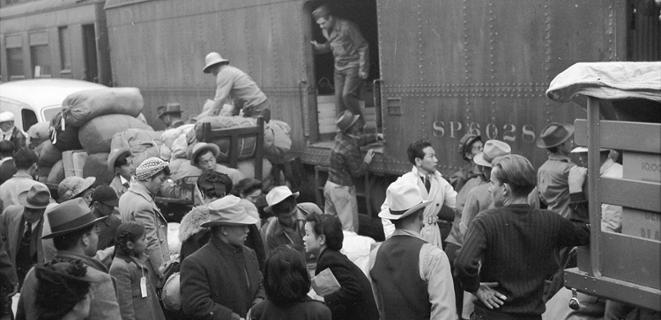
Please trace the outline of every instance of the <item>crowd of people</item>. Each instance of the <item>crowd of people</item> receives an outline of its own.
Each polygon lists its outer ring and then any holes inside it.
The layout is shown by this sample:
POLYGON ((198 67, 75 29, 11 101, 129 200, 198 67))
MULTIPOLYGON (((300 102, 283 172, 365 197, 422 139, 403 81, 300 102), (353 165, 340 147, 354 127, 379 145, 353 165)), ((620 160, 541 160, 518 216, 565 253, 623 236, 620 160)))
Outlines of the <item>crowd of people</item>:
MULTIPOLYGON (((437 170, 438 161, 433 144, 425 140, 413 141, 405 151, 412 168, 388 186, 379 214, 386 240, 369 247, 364 265, 343 249, 357 240, 360 227, 354 178, 364 175, 374 156, 373 149, 362 154, 361 147, 384 138, 381 134, 363 134, 364 121, 357 99, 358 82, 368 75, 368 46, 357 27, 322 6, 311 13, 328 43, 311 42, 315 51, 334 53, 338 132, 330 155, 330 171, 324 187, 324 208, 313 202, 299 202, 299 194, 285 185, 266 187, 260 182, 218 162, 219 146, 200 142, 191 147, 188 162, 201 170, 193 190, 193 207, 182 219, 178 229, 179 248, 170 248, 168 222, 154 199, 168 183, 170 163, 158 157, 146 158, 131 171, 130 150, 112 150, 107 164, 114 177, 109 184, 97 184, 94 177, 69 176, 58 184, 56 192, 34 179, 38 160, 9 112, 0 113, 0 209, 0 319, 202 319, 225 320, 256 319, 368 319, 541 319, 547 302, 562 287, 562 268, 572 264, 571 247, 587 245, 591 236, 585 192, 586 169, 572 161, 572 152, 584 162, 588 149, 572 147, 573 126, 553 122, 540 131, 537 146, 548 151, 548 159, 537 171, 526 157, 516 153, 504 140, 482 140, 479 134, 468 133, 459 141, 459 152, 467 165, 446 178, 437 170), (15 314, 10 302, 18 294, 15 314)), ((239 105, 233 112, 270 121, 270 102, 250 77, 214 51, 206 56, 203 72, 216 76, 216 96, 204 113, 218 114, 228 99, 239 105)), ((620 232, 622 207, 603 205, 601 229, 611 232, 620 232)), ((180 105, 169 104, 156 111, 168 128, 182 125, 180 105)), ((609 152, 601 153, 602 175, 622 177, 622 168, 609 152)), ((632 308, 615 301, 606 301, 604 319, 623 319, 632 308)), ((642 319, 658 317, 658 313, 637 310, 642 319)))

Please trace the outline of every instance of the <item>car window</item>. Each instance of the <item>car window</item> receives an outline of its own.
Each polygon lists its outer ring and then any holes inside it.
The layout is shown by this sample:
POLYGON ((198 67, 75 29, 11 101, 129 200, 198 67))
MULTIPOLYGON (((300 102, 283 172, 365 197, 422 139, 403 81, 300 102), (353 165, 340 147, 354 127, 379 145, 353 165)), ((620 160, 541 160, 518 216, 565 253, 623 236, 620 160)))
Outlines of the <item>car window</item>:
POLYGON ((42 113, 44 120, 48 122, 52 120, 55 116, 61 109, 61 106, 59 105, 55 105, 53 106, 47 107, 42 109, 42 113))
POLYGON ((37 118, 33 110, 27 109, 22 109, 21 111, 22 123, 22 130, 26 132, 27 132, 29 128, 33 125, 37 123, 37 118))

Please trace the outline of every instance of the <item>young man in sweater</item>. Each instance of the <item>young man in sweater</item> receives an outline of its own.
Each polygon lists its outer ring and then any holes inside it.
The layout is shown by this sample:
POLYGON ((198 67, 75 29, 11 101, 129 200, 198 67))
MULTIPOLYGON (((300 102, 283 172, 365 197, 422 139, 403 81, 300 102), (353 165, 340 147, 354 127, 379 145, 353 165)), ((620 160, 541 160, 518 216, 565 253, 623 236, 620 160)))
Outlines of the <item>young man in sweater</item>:
POLYGON ((525 157, 513 154, 494 159, 490 179, 490 191, 495 207, 479 214, 470 225, 461 251, 455 261, 455 270, 465 290, 477 296, 473 313, 470 319, 541 319, 541 315, 545 310, 543 298, 545 279, 557 271, 558 267, 554 254, 561 248, 588 244, 590 235, 589 226, 585 224, 575 224, 555 213, 547 210, 534 209, 528 203, 528 195, 536 184, 534 167, 525 157))

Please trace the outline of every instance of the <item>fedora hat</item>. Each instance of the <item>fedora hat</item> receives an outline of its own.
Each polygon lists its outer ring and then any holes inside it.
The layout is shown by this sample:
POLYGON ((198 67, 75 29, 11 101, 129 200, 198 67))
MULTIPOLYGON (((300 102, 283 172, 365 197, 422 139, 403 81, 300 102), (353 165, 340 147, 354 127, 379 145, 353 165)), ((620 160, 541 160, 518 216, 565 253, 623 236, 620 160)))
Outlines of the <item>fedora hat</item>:
POLYGON ((157 114, 158 118, 160 118, 168 114, 180 114, 182 113, 180 104, 175 102, 171 102, 173 103, 168 103, 164 106, 159 106, 157 109, 157 114))
POLYGON ((216 200, 208 204, 209 214, 209 221, 202 224, 202 227, 209 227, 217 225, 233 225, 237 226, 244 225, 251 225, 259 223, 259 219, 249 212, 248 202, 233 195, 229 195, 216 200))
POLYGON ((48 187, 40 183, 35 184, 28 190, 21 192, 18 197, 20 202, 24 207, 34 209, 45 209, 51 201, 51 196, 48 187))
POLYGON ((65 201, 51 208, 46 214, 51 228, 50 233, 45 234, 41 239, 47 239, 70 233, 90 226, 97 222, 106 218, 107 216, 97 218, 92 212, 84 200, 80 198, 77 198, 65 201))
POLYGON ((361 115, 354 115, 351 111, 347 110, 346 110, 337 118, 336 123, 337 127, 339 128, 341 132, 345 132, 349 129, 359 120, 360 116, 361 115))
POLYGON ((115 164, 118 159, 123 156, 130 156, 131 154, 130 150, 127 148, 116 148, 118 149, 113 149, 110 153, 108 157, 107 165, 108 169, 111 173, 114 173, 115 164))
POLYGON ((511 147, 507 143, 497 140, 488 140, 484 145, 482 152, 477 154, 473 159, 474 163, 478 165, 488 167, 492 167, 491 162, 497 157, 509 154, 511 153, 511 147))
POLYGON ((64 201, 72 199, 79 195, 88 189, 93 185, 96 180, 96 177, 90 177, 84 178, 76 176, 70 176, 61 181, 58 185, 58 194, 60 201, 64 201))
POLYGON ((211 52, 205 56, 205 65, 203 69, 204 74, 205 73, 209 73, 209 68, 217 64, 222 63, 229 63, 229 60, 222 57, 219 53, 215 52, 211 52))
POLYGON ((546 149, 558 146, 565 142, 573 136, 574 130, 573 125, 557 123, 557 122, 550 123, 542 129, 541 133, 536 142, 537 147, 541 148, 546 149))
POLYGON ((418 188, 415 184, 406 183, 401 179, 399 179, 388 186, 386 193, 386 200, 389 210, 385 210, 379 213, 378 217, 393 220, 398 220, 410 215, 418 210, 427 206, 431 201, 423 199, 418 188))
POLYGON ((298 198, 299 192, 292 193, 292 191, 286 186, 276 186, 271 189, 267 194, 265 198, 266 198, 267 205, 263 211, 270 212, 272 207, 282 202, 293 195, 294 198, 298 198))
POLYGON ((218 157, 220 153, 220 149, 219 148, 216 144, 203 142, 199 142, 194 145, 191 152, 190 161, 191 165, 196 165, 196 161, 197 157, 201 155, 202 153, 207 151, 211 151, 214 157, 218 157))

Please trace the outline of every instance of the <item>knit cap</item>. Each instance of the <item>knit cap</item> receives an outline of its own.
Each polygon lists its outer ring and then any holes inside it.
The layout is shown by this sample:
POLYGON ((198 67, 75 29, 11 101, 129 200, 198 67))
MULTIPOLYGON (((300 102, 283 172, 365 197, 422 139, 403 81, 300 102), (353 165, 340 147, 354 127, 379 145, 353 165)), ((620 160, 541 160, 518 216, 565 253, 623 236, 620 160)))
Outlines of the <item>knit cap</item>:
POLYGON ((162 170, 168 167, 168 162, 156 157, 150 157, 142 162, 135 170, 135 178, 138 180, 145 180, 151 178, 162 170))

